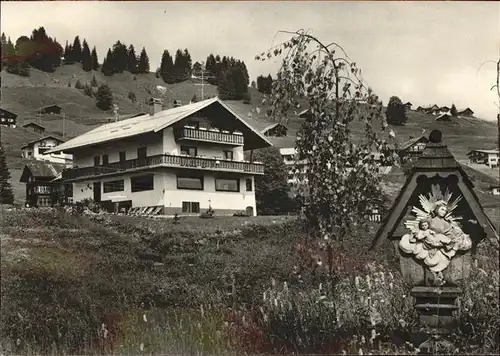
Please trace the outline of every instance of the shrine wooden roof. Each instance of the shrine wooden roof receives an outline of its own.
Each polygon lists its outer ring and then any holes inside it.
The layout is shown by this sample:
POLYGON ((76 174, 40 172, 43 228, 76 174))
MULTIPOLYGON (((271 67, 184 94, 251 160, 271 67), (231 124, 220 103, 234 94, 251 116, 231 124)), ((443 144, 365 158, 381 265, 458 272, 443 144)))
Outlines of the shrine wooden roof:
POLYGON ((429 142, 419 158, 414 165, 406 181, 394 203, 385 218, 375 236, 371 249, 380 247, 386 239, 392 236, 399 237, 406 232, 402 224, 405 218, 409 218, 408 204, 411 197, 417 186, 417 178, 421 176, 432 178, 437 176, 445 178, 454 175, 458 178, 458 187, 462 194, 464 199, 469 206, 477 221, 483 229, 487 238, 498 240, 499 236, 491 220, 487 217, 482 208, 478 198, 473 189, 473 183, 448 149, 446 145, 442 142, 442 133, 438 130, 433 130, 429 136, 429 142))

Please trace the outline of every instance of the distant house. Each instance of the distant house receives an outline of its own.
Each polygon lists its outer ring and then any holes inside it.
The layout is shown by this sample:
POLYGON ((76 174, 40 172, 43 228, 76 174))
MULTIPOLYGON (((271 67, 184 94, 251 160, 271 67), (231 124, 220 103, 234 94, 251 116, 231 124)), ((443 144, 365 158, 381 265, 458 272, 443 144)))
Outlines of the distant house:
POLYGON ((44 107, 38 109, 37 112, 41 113, 42 114, 61 114, 62 109, 60 106, 56 105, 52 105, 44 107))
POLYGON ((446 106, 442 106, 441 108, 440 106, 440 111, 443 112, 447 112, 451 110, 451 108, 446 106))
POLYGON ((471 150, 468 154, 470 164, 471 163, 480 164, 484 164, 490 167, 490 168, 494 168, 498 167, 499 155, 499 150, 471 150))
POLYGON ((45 127, 35 122, 29 122, 24 124, 23 123, 22 127, 28 130, 36 133, 43 134, 45 131, 45 127))
POLYGON ((399 145, 398 150, 398 154, 403 162, 404 161, 415 158, 419 157, 425 148, 428 142, 428 138, 424 136, 420 136, 416 137, 411 137, 406 141, 399 145))
POLYGON ((3 126, 11 127, 15 128, 16 127, 17 117, 18 115, 9 111, 4 109, 0 109, 0 125, 3 126))
POLYGON ((20 179, 21 182, 26 184, 26 190, 25 205, 31 207, 39 207, 54 206, 60 199, 63 196, 72 197, 71 184, 63 185, 61 181, 56 178, 60 175, 65 167, 65 165, 61 164, 45 162, 31 162, 26 164, 20 179))
POLYGON ((498 185, 492 185, 490 186, 490 190, 491 194, 496 195, 500 195, 500 185, 496 184, 498 185))
POLYGON ((445 121, 447 122, 452 121, 453 116, 452 115, 449 111, 448 112, 442 113, 436 117, 435 121, 445 121))
POLYGON ((288 128, 284 125, 280 123, 272 123, 261 130, 261 133, 269 137, 282 137, 287 135, 288 128))
POLYGON ((41 137, 28 143, 21 148, 22 152, 22 157, 36 160, 41 161, 47 161, 49 162, 70 165, 73 159, 72 155, 62 153, 55 153, 45 154, 49 149, 54 148, 65 141, 55 136, 49 135, 47 136, 41 137))
POLYGON ((297 183, 295 176, 296 169, 300 169, 304 170, 306 167, 306 160, 296 161, 296 154, 297 152, 295 148, 291 147, 286 147, 284 148, 280 148, 279 150, 285 164, 288 170, 288 177, 287 181, 290 186, 295 187, 297 183))
POLYGON ((467 109, 458 110, 457 113, 459 116, 472 117, 473 117, 474 113, 470 108, 465 108, 467 109))
POLYGON ((404 105, 407 110, 411 110, 411 108, 413 104, 410 102, 406 102, 404 105))

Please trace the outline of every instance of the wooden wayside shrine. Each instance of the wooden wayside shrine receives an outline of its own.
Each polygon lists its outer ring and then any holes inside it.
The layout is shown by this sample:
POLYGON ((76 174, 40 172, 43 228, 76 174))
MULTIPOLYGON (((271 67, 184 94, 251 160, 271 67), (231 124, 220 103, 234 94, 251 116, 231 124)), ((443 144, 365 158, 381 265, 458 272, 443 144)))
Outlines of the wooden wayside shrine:
POLYGON ((492 222, 485 214, 473 189, 473 183, 442 141, 442 133, 437 129, 429 134, 429 141, 421 155, 414 165, 403 187, 374 238, 372 248, 381 248, 389 240, 399 257, 401 272, 405 281, 413 285, 411 294, 415 299, 415 308, 418 312, 422 331, 432 336, 420 346, 421 351, 437 353, 441 347, 443 352, 449 352, 453 345, 443 337, 453 329, 453 312, 456 308, 456 298, 461 294, 461 286, 469 276, 476 246, 485 239, 489 239, 494 243, 498 243, 498 234, 492 222))

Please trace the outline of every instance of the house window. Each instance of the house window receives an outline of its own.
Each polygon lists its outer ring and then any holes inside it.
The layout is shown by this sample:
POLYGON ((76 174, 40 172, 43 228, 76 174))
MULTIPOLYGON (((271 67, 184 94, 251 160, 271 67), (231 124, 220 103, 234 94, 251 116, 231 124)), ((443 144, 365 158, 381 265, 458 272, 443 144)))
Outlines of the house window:
POLYGON ((113 181, 103 182, 103 192, 106 193, 121 191, 125 190, 124 189, 124 180, 117 180, 113 181))
POLYGON ((107 155, 103 155, 102 158, 102 164, 104 165, 108 165, 109 163, 109 155, 105 154, 107 155))
POLYGON ((144 175, 131 177, 131 191, 133 192, 137 192, 154 190, 154 175, 152 174, 146 174, 148 175, 144 175))
POLYGON ((137 157, 139 160, 143 160, 147 158, 147 147, 141 147, 137 149, 137 157))
POLYGON ((199 202, 182 202, 182 212, 185 213, 199 213, 200 211, 200 209, 199 202))
POLYGON ((119 161, 122 162, 126 160, 126 151, 123 151, 119 152, 119 161))
POLYGON ((94 166, 99 166, 100 164, 100 156, 95 156, 94 159, 94 166))
POLYGON ((177 175, 177 189, 201 190, 205 189, 204 188, 204 184, 203 177, 202 175, 198 176, 193 176, 192 174, 190 175, 177 175))
POLYGON ((227 160, 233 160, 233 151, 224 151, 224 158, 227 160))
POLYGON ((252 179, 250 178, 248 179, 246 179, 246 191, 251 192, 253 189, 252 179))
POLYGON ((67 183, 69 184, 64 184, 64 193, 66 197, 73 197, 73 184, 71 183, 67 183))
POLYGON ((221 191, 238 192, 240 191, 239 180, 240 179, 216 179, 215 182, 215 187, 216 191, 221 191))
POLYGON ((197 148, 195 147, 181 146, 181 154, 184 155, 188 155, 194 157, 198 156, 197 155, 197 148))

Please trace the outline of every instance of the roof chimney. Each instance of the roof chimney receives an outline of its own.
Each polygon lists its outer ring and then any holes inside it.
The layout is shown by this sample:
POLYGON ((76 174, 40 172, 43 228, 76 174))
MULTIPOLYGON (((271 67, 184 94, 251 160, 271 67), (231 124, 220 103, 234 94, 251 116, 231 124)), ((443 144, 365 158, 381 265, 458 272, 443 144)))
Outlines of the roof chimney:
POLYGON ((161 99, 157 98, 151 98, 149 101, 149 114, 152 115, 156 114, 157 113, 163 109, 163 102, 161 99))
POLYGON ((181 102, 178 100, 174 100, 173 105, 174 103, 174 108, 177 107, 178 107, 182 106, 181 102))

